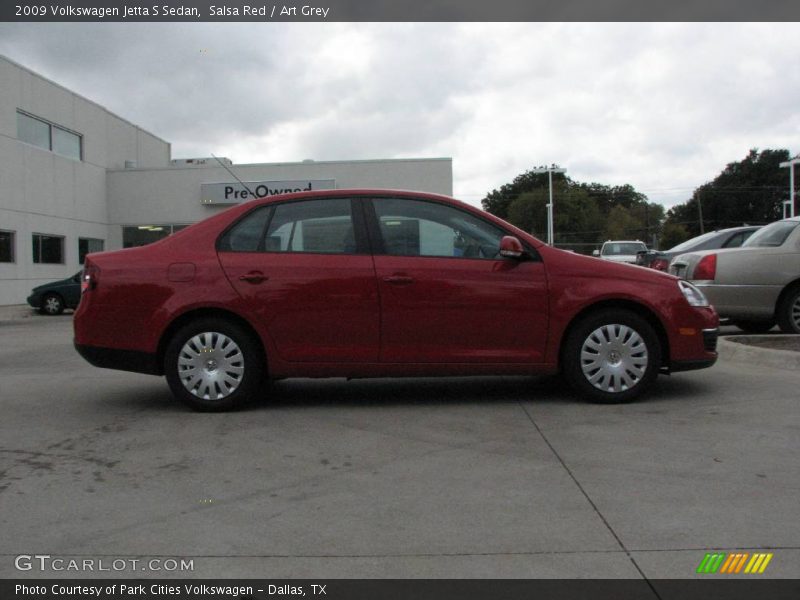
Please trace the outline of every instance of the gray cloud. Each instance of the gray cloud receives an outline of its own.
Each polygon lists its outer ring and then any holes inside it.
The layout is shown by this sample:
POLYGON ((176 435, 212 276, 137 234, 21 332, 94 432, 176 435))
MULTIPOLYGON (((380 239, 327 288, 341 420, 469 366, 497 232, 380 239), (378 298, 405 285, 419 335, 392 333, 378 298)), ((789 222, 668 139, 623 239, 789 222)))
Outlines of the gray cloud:
POLYGON ((456 195, 472 202, 531 166, 555 161, 566 165, 572 178, 613 184, 630 183, 667 205, 688 198, 692 188, 714 177, 726 163, 743 157, 750 147, 786 147, 798 152, 800 76, 795 57, 800 49, 800 24, 345 24, 0 24, 0 52, 171 141, 175 156, 198 156, 221 152, 240 162, 423 156, 453 156, 456 195))

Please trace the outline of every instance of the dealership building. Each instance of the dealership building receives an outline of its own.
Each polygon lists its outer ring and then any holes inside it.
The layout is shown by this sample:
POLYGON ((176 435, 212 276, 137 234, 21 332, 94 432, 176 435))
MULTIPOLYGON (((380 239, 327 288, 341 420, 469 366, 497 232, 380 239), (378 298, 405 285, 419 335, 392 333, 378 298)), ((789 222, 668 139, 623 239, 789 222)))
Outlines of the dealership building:
POLYGON ((410 189, 452 195, 452 158, 435 158, 236 164, 225 158, 172 159, 170 143, 112 113, 101 106, 0 55, 0 305, 22 304, 34 286, 76 274, 86 253, 147 244, 249 198, 249 192, 239 184, 229 170, 255 194, 261 196, 299 189, 374 188, 410 189))

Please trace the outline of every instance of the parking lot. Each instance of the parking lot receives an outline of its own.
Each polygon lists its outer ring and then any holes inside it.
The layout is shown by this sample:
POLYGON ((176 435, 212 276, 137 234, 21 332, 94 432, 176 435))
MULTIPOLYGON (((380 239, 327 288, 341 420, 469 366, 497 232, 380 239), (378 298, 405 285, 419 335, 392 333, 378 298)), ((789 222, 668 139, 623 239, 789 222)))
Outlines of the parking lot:
POLYGON ((18 554, 45 554, 67 558, 191 557, 193 572, 111 572, 103 576, 282 577, 536 577, 690 578, 709 549, 774 552, 764 577, 796 577, 800 569, 800 391, 797 372, 720 361, 713 369, 664 377, 645 400, 630 405, 596 406, 575 399, 556 378, 470 378, 439 380, 296 380, 276 383, 268 400, 233 413, 197 415, 175 402, 162 378, 92 368, 73 351, 70 314, 52 318, 38 317, 0 324, 0 473, 0 577, 85 576, 82 572, 17 571, 13 561, 18 554))

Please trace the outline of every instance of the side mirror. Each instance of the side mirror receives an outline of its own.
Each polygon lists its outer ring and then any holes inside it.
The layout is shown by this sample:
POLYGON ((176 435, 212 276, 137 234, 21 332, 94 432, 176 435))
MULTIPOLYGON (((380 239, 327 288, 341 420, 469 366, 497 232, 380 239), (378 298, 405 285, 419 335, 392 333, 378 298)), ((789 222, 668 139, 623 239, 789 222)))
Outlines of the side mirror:
POLYGON ((600 255, 600 250, 598 249, 596 249, 592 251, 592 256, 597 257, 601 256, 600 255))
POLYGON ((504 236, 501 240, 499 249, 499 253, 502 257, 519 259, 524 255, 525 251, 519 239, 513 236, 504 236))

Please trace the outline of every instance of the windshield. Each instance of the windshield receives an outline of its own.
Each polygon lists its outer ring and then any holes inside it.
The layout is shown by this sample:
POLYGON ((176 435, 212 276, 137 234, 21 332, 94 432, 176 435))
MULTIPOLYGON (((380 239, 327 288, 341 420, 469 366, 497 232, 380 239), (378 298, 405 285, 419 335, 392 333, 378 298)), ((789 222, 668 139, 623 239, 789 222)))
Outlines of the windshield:
POLYGON ((782 245, 791 233, 800 223, 797 221, 779 221, 764 227, 756 232, 743 243, 742 247, 777 247, 782 245))
POLYGON ((681 252, 689 248, 706 241, 718 234, 716 231, 712 231, 685 241, 669 249, 668 252, 681 252))
POLYGON ((628 255, 634 255, 640 251, 646 251, 646 247, 644 243, 607 243, 603 245, 601 254, 605 256, 628 255))

